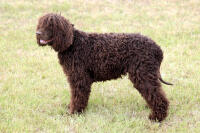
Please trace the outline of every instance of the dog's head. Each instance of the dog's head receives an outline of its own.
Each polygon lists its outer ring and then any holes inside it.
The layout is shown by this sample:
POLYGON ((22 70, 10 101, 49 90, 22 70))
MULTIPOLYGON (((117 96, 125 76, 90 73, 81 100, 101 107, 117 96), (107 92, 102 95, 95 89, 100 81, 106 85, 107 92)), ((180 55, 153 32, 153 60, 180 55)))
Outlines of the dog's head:
POLYGON ((37 24, 36 34, 37 42, 39 45, 40 46, 44 46, 48 45, 52 47, 55 51, 60 52, 61 52, 67 49, 73 42, 73 26, 70 22, 60 15, 51 13, 49 14, 47 14, 39 18, 38 25, 37 24))

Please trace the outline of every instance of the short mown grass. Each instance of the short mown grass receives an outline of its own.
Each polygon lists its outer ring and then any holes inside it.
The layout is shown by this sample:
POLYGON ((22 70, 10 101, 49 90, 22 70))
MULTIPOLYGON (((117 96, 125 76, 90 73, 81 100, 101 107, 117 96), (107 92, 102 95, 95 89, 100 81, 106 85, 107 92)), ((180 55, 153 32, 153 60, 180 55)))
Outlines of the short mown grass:
POLYGON ((19 132, 48 133, 62 132, 71 133, 139 133, 143 132, 152 133, 156 132, 169 133, 176 132, 187 133, 189 132, 200 133, 200 22, 200 0, 169 0, 165 1, 155 0, 71 0, 41 0, 0 0, 0 132, 5 133, 19 132), (84 114, 78 115, 68 115, 66 106, 70 101, 69 86, 65 76, 58 62, 56 53, 48 47, 42 48, 36 44, 35 33, 38 17, 49 12, 60 13, 72 22, 76 28, 89 32, 135 32, 143 34, 150 37, 160 45, 164 52, 164 60, 161 67, 162 76, 164 80, 174 83, 174 86, 170 86, 162 85, 170 102, 169 116, 161 124, 149 121, 148 118, 150 111, 145 102, 133 86, 126 76, 121 79, 104 82, 94 83, 92 86, 92 91, 88 106, 84 114))

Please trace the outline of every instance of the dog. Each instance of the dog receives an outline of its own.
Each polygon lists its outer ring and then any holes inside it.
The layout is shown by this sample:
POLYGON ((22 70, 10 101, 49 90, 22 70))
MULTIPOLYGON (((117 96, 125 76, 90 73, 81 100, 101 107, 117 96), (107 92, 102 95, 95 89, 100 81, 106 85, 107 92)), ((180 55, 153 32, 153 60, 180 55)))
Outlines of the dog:
POLYGON ((52 13, 49 13, 39 18, 39 19, 36 31, 36 39, 39 46, 49 46, 57 52, 60 65, 61 65, 70 85, 71 91, 71 100, 69 106, 69 110, 70 114, 83 112, 88 103, 89 97, 91 90, 91 86, 93 82, 104 81, 115 79, 127 74, 134 86, 145 100, 152 111, 149 117, 150 120, 162 122, 167 116, 168 112, 169 102, 161 87, 161 82, 171 86, 172 84, 164 81, 161 77, 160 70, 160 66, 163 59, 163 53, 161 49, 152 39, 137 33, 87 33, 74 28, 74 25, 61 15, 52 13))

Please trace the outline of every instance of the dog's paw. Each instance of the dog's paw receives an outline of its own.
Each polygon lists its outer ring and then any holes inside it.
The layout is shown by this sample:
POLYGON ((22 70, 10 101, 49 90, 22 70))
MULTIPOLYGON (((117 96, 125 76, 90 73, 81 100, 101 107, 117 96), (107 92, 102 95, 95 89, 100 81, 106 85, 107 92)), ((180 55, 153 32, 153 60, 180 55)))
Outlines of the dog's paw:
POLYGON ((149 118, 151 121, 156 121, 156 117, 152 114, 151 115, 150 113, 149 118))
POLYGON ((165 114, 156 115, 153 113, 149 115, 149 119, 152 121, 156 122, 160 122, 164 120, 166 116, 165 114))
POLYGON ((67 110, 68 114, 74 114, 75 112, 73 108, 72 108, 70 104, 67 105, 67 110))

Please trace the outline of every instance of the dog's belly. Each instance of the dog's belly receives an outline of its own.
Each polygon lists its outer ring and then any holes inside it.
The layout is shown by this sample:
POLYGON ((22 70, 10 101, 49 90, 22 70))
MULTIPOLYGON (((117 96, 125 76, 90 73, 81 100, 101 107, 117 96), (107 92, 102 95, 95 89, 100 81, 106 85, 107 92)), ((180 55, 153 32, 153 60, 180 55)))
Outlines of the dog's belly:
POLYGON ((96 73, 94 76, 94 81, 104 81, 113 79, 117 79, 117 78, 121 77, 122 74, 118 73, 117 74, 114 72, 112 73, 105 73, 104 75, 99 73, 96 73))
POLYGON ((91 71, 90 72, 91 79, 92 77, 94 81, 104 81, 114 79, 121 78, 121 76, 126 74, 126 72, 124 68, 118 68, 114 66, 110 66, 109 68, 105 69, 101 70, 103 69, 95 69, 91 71))

